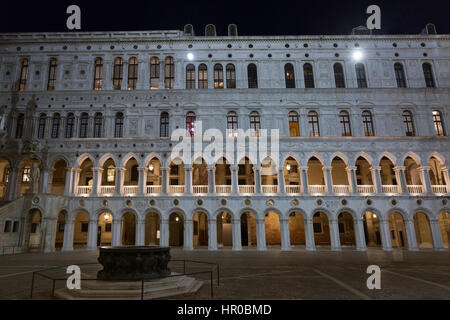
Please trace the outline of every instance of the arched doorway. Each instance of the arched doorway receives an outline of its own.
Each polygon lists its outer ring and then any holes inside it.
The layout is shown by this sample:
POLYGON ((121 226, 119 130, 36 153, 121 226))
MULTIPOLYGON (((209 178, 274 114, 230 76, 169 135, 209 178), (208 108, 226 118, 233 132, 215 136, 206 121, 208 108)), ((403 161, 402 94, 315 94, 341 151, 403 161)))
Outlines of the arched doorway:
POLYGON ((65 190, 66 176, 67 168, 67 164, 65 160, 61 159, 58 159, 60 160, 55 161, 52 167, 53 170, 51 184, 51 188, 50 193, 59 195, 63 195, 65 190))
POLYGON ((232 217, 230 213, 226 212, 222 212, 217 215, 216 221, 217 227, 217 239, 218 247, 220 248, 227 247, 231 247, 232 245, 232 217))
POLYGON ((112 231, 113 217, 111 213, 109 212, 104 212, 99 215, 98 219, 97 230, 97 245, 100 246, 107 246, 112 244, 112 231))
POLYGON ((89 226, 89 215, 85 212, 80 212, 75 216, 74 223, 74 232, 73 245, 74 249, 79 249, 86 248, 87 246, 89 226))
POLYGON ((55 249, 57 250, 61 250, 63 245, 64 240, 65 224, 67 213, 64 211, 62 211, 58 214, 56 231, 55 244, 55 249))
POLYGON ((316 246, 331 246, 330 229, 328 218, 327 215, 323 212, 316 212, 313 217, 313 221, 314 239, 316 246))
POLYGON ((243 247, 246 246, 248 247, 257 245, 256 222, 256 219, 253 213, 249 212, 244 212, 241 216, 240 220, 241 226, 241 244, 243 247))
POLYGON ((42 215, 39 209, 31 209, 29 213, 28 242, 28 249, 31 251, 35 251, 40 249, 41 245, 41 229, 42 215))
POLYGON ((146 215, 145 220, 145 245, 149 246, 156 246, 160 244, 160 218, 158 214, 153 212, 151 212, 146 215))
POLYGON ((135 245, 136 241, 136 217, 134 213, 130 212, 126 212, 122 217, 122 235, 121 239, 122 245, 135 245))
POLYGON ((307 177, 308 175, 308 183, 309 193, 314 194, 326 194, 326 189, 324 175, 323 170, 323 166, 320 160, 315 157, 311 157, 307 162, 308 170, 307 177))
POLYGON ((426 214, 422 212, 416 212, 414 215, 414 225, 417 243, 420 249, 428 249, 433 248, 433 240, 429 220, 426 214))
POLYGON ((246 157, 240 161, 238 167, 238 181, 239 193, 244 194, 251 194, 255 193, 255 183, 253 165, 247 157, 246 157))
POLYGON ((448 249, 449 247, 450 249, 450 213, 448 212, 441 212, 438 217, 439 224, 443 242, 443 247, 448 249))
POLYGON ((202 212, 198 212, 196 213, 195 213, 192 220, 193 220, 193 242, 194 248, 196 248, 208 246, 208 218, 206 214, 202 212))
POLYGON ((93 163, 91 159, 87 158, 81 163, 80 168, 81 170, 79 174, 78 183, 76 193, 76 195, 80 195, 84 196, 88 195, 92 192, 93 180, 93 163))
POLYGON ((300 194, 301 192, 301 182, 300 171, 298 163, 293 157, 288 157, 285 162, 284 171, 285 186, 285 190, 287 194, 300 194))
POLYGON ((170 215, 169 220, 169 245, 175 247, 182 247, 184 243, 184 217, 180 214, 175 212, 170 215))
POLYGON ((368 247, 381 247, 382 244, 379 219, 378 215, 374 212, 366 211, 363 217, 364 230, 366 245, 368 247))
POLYGON ((406 247, 408 246, 405 226, 403 218, 401 214, 397 212, 393 212, 388 216, 390 234, 391 238, 392 247, 395 248, 401 248, 406 247))
POLYGON ((217 162, 215 166, 215 188, 216 188, 215 192, 218 194, 230 194, 232 190, 232 184, 231 167, 230 165, 225 158, 220 158, 217 162))
POLYGON ((292 246, 299 245, 305 245, 306 243, 306 238, 305 229, 304 218, 302 214, 298 212, 292 212, 289 216, 289 224, 290 238, 290 242, 292 246))
POLYGON ((355 233, 353 216, 348 212, 343 212, 339 214, 338 219, 338 225, 340 240, 341 245, 344 246, 356 246, 356 240, 355 233))
POLYGON ((281 233, 280 222, 278 214, 274 212, 268 212, 265 216, 265 229, 266 245, 272 245, 281 246, 281 233))
POLYGON ((350 192, 348 175, 347 170, 347 164, 339 157, 335 157, 331 163, 332 171, 331 169, 333 188, 333 192, 337 195, 344 195, 350 192))

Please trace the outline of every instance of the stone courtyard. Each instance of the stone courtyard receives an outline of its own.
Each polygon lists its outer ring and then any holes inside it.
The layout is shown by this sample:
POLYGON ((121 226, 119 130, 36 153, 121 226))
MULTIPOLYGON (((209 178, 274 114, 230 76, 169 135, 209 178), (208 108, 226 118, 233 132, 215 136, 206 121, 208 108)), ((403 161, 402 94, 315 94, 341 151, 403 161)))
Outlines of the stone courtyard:
MULTIPOLYGON (((301 248, 295 248, 289 252, 283 252, 274 248, 269 248, 265 253, 250 249, 239 252, 224 250, 213 252, 202 249, 191 251, 184 251, 180 249, 171 249, 172 260, 184 259, 219 263, 220 267, 220 285, 214 287, 214 299, 304 299, 308 300, 321 299, 366 299, 443 299, 448 300, 450 296, 450 251, 439 252, 424 250, 417 252, 396 249, 392 252, 385 252, 380 249, 368 249, 367 253, 347 249, 337 252, 319 248, 316 252, 308 252, 301 248), (366 282, 369 275, 365 271, 369 265, 378 265, 381 269, 381 290, 367 290, 366 282)), ((98 256, 98 251, 76 251, 70 252, 58 252, 46 254, 32 253, 0 256, 0 299, 29 299, 32 273, 38 270, 72 264, 81 264, 82 278, 93 276, 92 266, 82 267, 86 263, 95 263, 98 256)), ((51 282, 36 278, 34 299, 50 299, 51 282)), ((204 274, 196 276, 205 281, 203 287, 194 295, 177 297, 181 299, 210 299, 209 275, 204 274)), ((187 272, 209 270, 209 267, 188 265, 187 272)), ((179 270, 180 264, 171 266, 173 271, 179 270)), ((61 280, 57 288, 65 285, 61 280)))

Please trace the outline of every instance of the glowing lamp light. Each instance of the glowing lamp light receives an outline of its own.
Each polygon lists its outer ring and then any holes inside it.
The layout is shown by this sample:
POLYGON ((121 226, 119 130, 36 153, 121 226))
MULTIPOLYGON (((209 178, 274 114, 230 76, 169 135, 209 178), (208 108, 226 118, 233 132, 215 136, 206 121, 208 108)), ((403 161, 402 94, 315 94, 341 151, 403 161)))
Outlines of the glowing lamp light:
POLYGON ((363 53, 360 51, 355 51, 353 54, 353 59, 357 61, 358 61, 362 60, 363 56, 363 53))
POLYGON ((376 216, 378 215, 374 214, 372 216, 374 219, 378 217, 376 216))
POLYGON ((109 214, 105 214, 104 217, 106 221, 108 221, 110 217, 109 214))
POLYGON ((291 168, 291 165, 289 164, 287 164, 286 168, 289 172, 291 168))
POLYGON ((175 221, 178 222, 179 220, 178 216, 177 218, 176 216, 175 221))
POLYGON ((194 54, 192 53, 188 53, 187 55, 187 59, 190 61, 194 60, 194 54))
POLYGON ((154 166, 151 164, 149 165, 149 169, 152 173, 154 169, 154 166))

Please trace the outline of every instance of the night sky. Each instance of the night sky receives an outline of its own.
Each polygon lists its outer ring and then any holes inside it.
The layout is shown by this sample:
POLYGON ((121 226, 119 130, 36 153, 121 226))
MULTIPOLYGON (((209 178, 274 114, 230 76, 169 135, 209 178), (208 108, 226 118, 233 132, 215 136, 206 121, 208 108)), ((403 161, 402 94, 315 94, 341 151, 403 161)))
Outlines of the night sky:
POLYGON ((434 23, 439 34, 450 34, 450 0, 352 0, 323 0, 297 1, 277 0, 267 1, 241 0, 177 1, 161 0, 155 1, 121 0, 101 0, 15 1, 7 0, 2 3, 0 14, 0 32, 69 32, 66 27, 66 8, 73 3, 81 6, 82 20, 81 31, 165 30, 182 29, 185 24, 192 23, 197 35, 204 35, 204 25, 211 23, 216 25, 218 35, 226 35, 228 23, 238 24, 239 35, 306 35, 349 34, 352 28, 366 23, 367 18, 366 9, 371 4, 380 5, 382 13, 382 29, 375 34, 418 34, 428 22, 434 23))

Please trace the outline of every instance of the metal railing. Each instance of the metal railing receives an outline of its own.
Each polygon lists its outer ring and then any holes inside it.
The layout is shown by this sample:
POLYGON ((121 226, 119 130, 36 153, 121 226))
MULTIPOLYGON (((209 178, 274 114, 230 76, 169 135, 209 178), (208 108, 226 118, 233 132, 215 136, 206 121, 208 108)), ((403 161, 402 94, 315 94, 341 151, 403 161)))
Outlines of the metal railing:
POLYGON ((23 253, 24 251, 25 250, 21 247, 13 246, 2 246, 0 249, 1 255, 13 255, 19 253, 23 253))
MULTIPOLYGON (((170 260, 169 263, 174 262, 182 262, 182 273, 172 274, 163 278, 171 278, 183 276, 192 276, 202 274, 209 274, 210 290, 211 299, 214 297, 214 271, 216 271, 217 279, 217 287, 220 287, 220 268, 218 263, 190 260, 170 260), (210 270, 191 272, 187 273, 187 263, 202 264, 211 266, 210 270)), ((49 275, 43 273, 64 268, 67 269, 68 265, 56 267, 38 270, 33 272, 32 275, 30 293, 30 299, 33 299, 33 295, 35 290, 35 281, 37 276, 41 277, 52 282, 51 290, 51 300, 55 298, 56 282, 66 282, 67 278, 49 275)), ((117 279, 113 281, 123 281, 141 283, 140 290, 140 300, 144 300, 145 283, 156 280, 154 279, 143 279, 132 281, 134 280, 125 279, 121 280, 117 279)), ((97 263, 87 263, 83 264, 78 264, 78 266, 92 266, 94 265, 102 267, 97 263)), ((96 278, 83 278, 79 281, 100 281, 96 278)))

